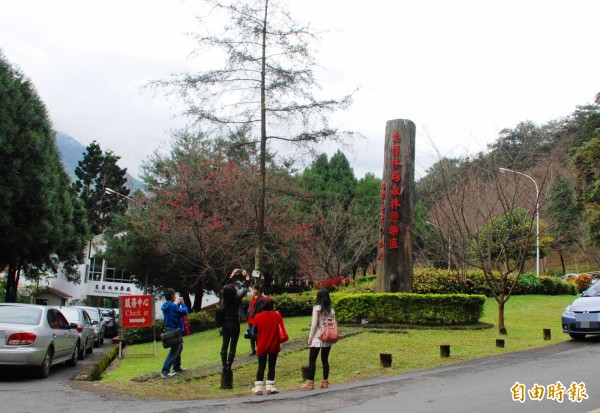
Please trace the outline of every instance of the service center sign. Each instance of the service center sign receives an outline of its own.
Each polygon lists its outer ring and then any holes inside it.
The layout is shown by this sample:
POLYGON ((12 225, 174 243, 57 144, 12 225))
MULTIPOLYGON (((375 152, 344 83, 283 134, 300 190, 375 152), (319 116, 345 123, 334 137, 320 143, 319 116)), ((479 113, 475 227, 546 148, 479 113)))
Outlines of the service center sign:
POLYGON ((154 301, 152 295, 132 295, 130 296, 121 296, 119 305, 120 311, 120 322, 121 328, 129 328, 152 327, 154 320, 154 301))

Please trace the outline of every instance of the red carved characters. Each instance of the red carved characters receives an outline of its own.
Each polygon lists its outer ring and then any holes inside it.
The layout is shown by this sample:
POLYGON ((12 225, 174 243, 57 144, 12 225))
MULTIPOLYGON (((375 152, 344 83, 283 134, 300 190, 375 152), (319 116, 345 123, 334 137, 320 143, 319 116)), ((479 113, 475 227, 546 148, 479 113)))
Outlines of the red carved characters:
POLYGON ((384 240, 386 233, 389 235, 388 250, 399 249, 399 242, 398 238, 400 234, 400 215, 398 211, 401 207, 402 183, 402 164, 400 160, 401 152, 401 137, 400 133, 396 131, 392 136, 393 143, 390 153, 390 166, 391 170, 389 176, 391 186, 389 194, 389 200, 386 196, 386 190, 389 184, 385 182, 381 184, 381 198, 382 202, 381 213, 382 230, 380 244, 379 242, 380 251, 378 255, 378 260, 382 261, 384 252, 383 247, 385 244, 384 240), (384 231, 386 211, 389 209, 389 217, 387 231, 384 231))

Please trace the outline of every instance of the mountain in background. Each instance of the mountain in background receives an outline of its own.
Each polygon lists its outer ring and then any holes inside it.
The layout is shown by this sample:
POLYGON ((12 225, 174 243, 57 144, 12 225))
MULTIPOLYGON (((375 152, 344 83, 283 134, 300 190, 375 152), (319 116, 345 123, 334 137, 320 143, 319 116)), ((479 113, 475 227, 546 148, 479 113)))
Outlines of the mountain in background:
MULTIPOLYGON (((77 179, 77 178, 74 172, 77 166, 79 161, 83 159, 83 155, 87 147, 72 137, 60 131, 56 131, 57 144, 65 169, 73 181, 77 179)), ((127 173, 126 176, 128 181, 131 185, 130 189, 132 193, 137 190, 144 188, 144 184, 140 181, 127 173)))

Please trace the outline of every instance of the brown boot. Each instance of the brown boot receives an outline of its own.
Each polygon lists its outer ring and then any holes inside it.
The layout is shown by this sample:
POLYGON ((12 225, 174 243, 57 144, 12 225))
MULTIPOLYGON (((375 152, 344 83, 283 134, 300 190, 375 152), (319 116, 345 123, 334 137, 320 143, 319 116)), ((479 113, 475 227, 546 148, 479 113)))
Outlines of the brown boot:
POLYGON ((313 390, 314 388, 314 381, 310 380, 308 380, 299 388, 302 390, 313 390))
POLYGON ((328 388, 329 386, 329 381, 327 380, 322 380, 321 383, 321 388, 328 388))

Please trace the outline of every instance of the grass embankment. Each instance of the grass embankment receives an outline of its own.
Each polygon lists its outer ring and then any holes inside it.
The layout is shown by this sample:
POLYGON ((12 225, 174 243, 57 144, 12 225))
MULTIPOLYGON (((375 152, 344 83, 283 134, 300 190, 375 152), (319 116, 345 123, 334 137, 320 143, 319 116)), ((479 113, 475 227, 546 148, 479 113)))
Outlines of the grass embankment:
MULTIPOLYGON (((531 295, 511 297, 505 308, 505 319, 508 335, 499 335, 497 331, 497 303, 492 299, 487 300, 481 322, 494 325, 490 328, 412 328, 389 330, 358 328, 362 332, 342 339, 333 347, 330 357, 331 370, 329 379, 332 385, 377 376, 396 374, 515 351, 536 348, 571 339, 562 333, 560 316, 565 307, 573 300, 575 296, 551 296, 531 295), (393 361, 391 368, 381 368, 379 358, 381 352, 392 353, 393 361), (440 358, 440 344, 450 344, 452 353, 449 358, 440 358), (551 328, 552 340, 543 340, 543 328, 551 328), (505 339, 505 348, 496 348, 497 338, 505 339)), ((246 356, 249 350, 249 342, 240 336, 234 372, 234 390, 221 390, 219 373, 221 337, 216 329, 186 336, 182 355, 183 365, 189 370, 171 379, 159 379, 158 374, 167 353, 158 342, 157 357, 152 356, 152 343, 125 347, 124 358, 104 376, 99 384, 126 392, 135 397, 150 399, 186 399, 217 398, 250 395, 256 372, 256 358, 246 356)), ((291 340, 284 344, 277 363, 276 384, 280 391, 296 390, 302 384, 301 367, 307 364, 308 353, 303 344, 307 339, 310 317, 294 317, 285 319, 286 327, 291 340)), ((316 381, 321 379, 320 359, 317 365, 316 381)), ((339 331, 353 330, 342 325, 339 331)), ((243 323, 242 332, 246 329, 243 323)))

